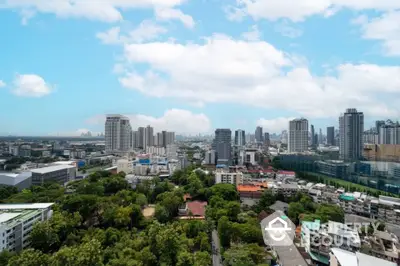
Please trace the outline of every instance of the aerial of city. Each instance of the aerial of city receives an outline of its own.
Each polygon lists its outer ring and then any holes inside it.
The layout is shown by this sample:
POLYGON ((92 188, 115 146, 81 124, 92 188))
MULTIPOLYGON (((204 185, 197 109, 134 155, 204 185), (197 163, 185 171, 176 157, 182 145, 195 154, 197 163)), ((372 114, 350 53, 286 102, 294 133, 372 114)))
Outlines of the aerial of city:
POLYGON ((0 0, 0 266, 400 266, 400 81, 400 0, 24 0, 0 0))

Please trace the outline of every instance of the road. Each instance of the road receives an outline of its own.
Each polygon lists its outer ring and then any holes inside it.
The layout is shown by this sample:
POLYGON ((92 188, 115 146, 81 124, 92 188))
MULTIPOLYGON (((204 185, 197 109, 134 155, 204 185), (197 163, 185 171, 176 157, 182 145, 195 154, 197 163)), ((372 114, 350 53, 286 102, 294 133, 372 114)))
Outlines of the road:
POLYGON ((213 262, 213 266, 222 266, 222 259, 220 253, 220 243, 217 231, 213 229, 212 234, 212 242, 211 240, 212 247, 212 251, 213 255, 212 256, 213 262))

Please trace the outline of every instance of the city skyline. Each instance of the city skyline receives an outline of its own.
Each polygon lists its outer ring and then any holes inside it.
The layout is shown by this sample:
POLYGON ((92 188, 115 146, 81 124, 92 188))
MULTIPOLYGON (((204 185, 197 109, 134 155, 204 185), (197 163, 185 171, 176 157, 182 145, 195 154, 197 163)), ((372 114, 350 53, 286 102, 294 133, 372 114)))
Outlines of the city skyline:
POLYGON ((395 99, 399 97, 400 77, 398 29, 389 25, 399 25, 398 4, 395 0, 384 4, 380 1, 318 1, 305 6, 299 1, 294 3, 259 0, 249 1, 156 1, 142 0, 143 6, 134 5, 135 1, 103 1, 94 8, 71 5, 64 11, 62 4, 67 1, 59 1, 48 8, 43 1, 7 1, 0 10, 0 33, 3 38, 0 46, 0 135, 76 135, 85 130, 101 132, 104 113, 119 113, 134 117, 141 124, 168 125, 167 130, 188 134, 207 133, 218 127, 252 131, 260 123, 269 133, 280 132, 292 118, 306 117, 317 129, 332 126, 338 127, 337 118, 344 109, 351 107, 365 112, 367 128, 376 120, 399 117, 400 112, 395 99))

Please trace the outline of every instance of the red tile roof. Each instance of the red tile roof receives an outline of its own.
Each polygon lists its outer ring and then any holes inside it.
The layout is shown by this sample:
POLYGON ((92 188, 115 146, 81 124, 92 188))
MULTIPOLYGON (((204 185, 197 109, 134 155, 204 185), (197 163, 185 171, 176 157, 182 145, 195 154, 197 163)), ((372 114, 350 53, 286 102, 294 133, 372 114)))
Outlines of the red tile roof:
POLYGON ((205 216, 205 206, 207 206, 207 202, 203 201, 194 201, 192 202, 188 202, 187 205, 189 211, 191 211, 194 216, 205 216))

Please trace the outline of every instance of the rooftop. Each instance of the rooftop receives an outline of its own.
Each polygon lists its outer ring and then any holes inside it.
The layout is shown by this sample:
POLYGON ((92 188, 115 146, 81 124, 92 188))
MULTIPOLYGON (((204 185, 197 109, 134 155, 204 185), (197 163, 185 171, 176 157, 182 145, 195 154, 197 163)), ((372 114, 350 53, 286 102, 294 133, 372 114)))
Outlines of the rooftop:
POLYGON ((191 202, 188 202, 187 204, 188 210, 190 210, 192 212, 193 216, 205 216, 205 206, 207 206, 207 202, 199 201, 195 201, 191 202))
POLYGON ((31 172, 34 173, 43 174, 56 171, 67 169, 76 168, 75 166, 71 165, 53 165, 55 166, 50 166, 42 168, 32 169, 31 172))
POLYGON ((32 209, 45 209, 55 204, 53 203, 32 203, 28 204, 0 204, 0 210, 7 210, 32 209))

